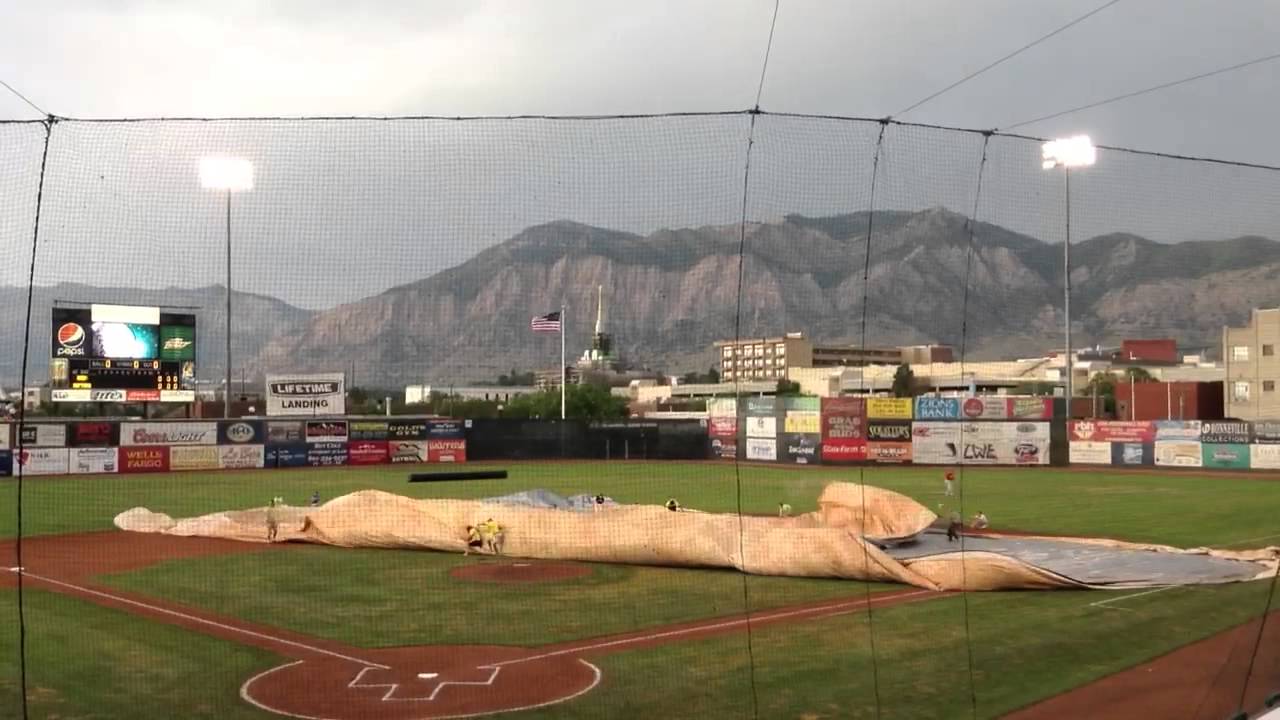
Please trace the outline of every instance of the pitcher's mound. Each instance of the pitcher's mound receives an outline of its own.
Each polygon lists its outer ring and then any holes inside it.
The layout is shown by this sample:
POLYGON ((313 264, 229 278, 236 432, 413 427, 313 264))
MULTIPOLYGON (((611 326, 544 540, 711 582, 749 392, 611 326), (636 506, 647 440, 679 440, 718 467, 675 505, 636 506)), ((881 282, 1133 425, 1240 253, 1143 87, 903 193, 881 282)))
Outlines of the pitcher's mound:
POLYGON ((590 575, 592 571, 588 565, 553 562, 504 561, 497 562, 481 562, 455 567, 450 572, 450 576, 456 579, 473 582, 502 583, 532 583, 560 581, 590 575))

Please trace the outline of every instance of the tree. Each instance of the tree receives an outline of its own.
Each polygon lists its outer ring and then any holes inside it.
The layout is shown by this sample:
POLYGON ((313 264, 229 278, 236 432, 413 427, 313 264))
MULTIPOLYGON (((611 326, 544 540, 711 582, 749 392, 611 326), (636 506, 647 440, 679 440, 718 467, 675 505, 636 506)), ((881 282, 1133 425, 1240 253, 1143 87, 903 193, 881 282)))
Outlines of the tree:
POLYGON ((1125 375, 1128 382, 1135 383, 1141 383, 1156 382, 1155 377, 1148 371, 1144 368, 1138 367, 1130 367, 1125 370, 1125 375))
POLYGON ((514 386, 533 386, 536 382, 536 376, 534 372, 521 372, 513 368, 509 374, 500 375, 498 379, 498 385, 507 387, 514 386))
POLYGON ((776 396, 793 396, 801 394, 801 388, 798 382, 788 380, 784 378, 778 380, 775 392, 776 396))
POLYGON ((1101 410, 1107 414, 1114 412, 1115 406, 1115 391, 1116 377, 1110 373, 1098 372, 1091 377, 1086 388, 1087 394, 1103 399, 1101 410))
POLYGON ((898 366, 893 378, 892 389, 893 396, 899 398, 907 398, 915 396, 915 376, 909 364, 904 363, 898 366))
MULTIPOLYGON (((613 395, 609 389, 591 385, 569 385, 566 389, 565 415, 568 419, 591 420, 595 421, 627 418, 628 412, 627 399, 613 395)), ((558 419, 560 415, 560 393, 558 387, 536 393, 514 397, 503 411, 503 417, 541 419, 558 419)))
POLYGON ((711 367, 706 373, 699 373, 696 371, 688 372, 679 379, 683 384, 714 384, 720 382, 720 376, 718 371, 715 367, 711 367))

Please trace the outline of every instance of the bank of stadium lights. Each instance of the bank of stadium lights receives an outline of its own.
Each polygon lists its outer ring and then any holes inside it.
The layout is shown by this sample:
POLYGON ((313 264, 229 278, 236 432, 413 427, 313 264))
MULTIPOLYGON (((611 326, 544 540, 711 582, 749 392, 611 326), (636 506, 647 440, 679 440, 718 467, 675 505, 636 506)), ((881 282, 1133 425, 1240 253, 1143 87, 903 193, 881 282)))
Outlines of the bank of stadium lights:
POLYGON ((205 189, 219 191, 225 193, 226 223, 226 322, 225 372, 223 398, 224 408, 224 418, 230 418, 231 377, 232 373, 231 349, 231 198, 233 193, 252 190, 254 185, 254 166, 248 159, 225 156, 208 156, 201 159, 199 163, 199 173, 201 184, 205 189))
POLYGON ((1066 416, 1070 420, 1073 392, 1073 373, 1070 301, 1071 297, 1070 234, 1071 207, 1070 202, 1070 169, 1091 166, 1096 162, 1096 148, 1086 134, 1049 141, 1042 146, 1042 168, 1048 170, 1064 168, 1066 232, 1064 247, 1064 368, 1065 379, 1064 388, 1066 416))
POLYGON ((1055 140, 1045 143, 1042 147, 1042 169, 1052 169, 1058 167, 1068 168, 1089 166, 1096 163, 1096 148, 1086 134, 1073 137, 1055 140))
POLYGON ((232 192, 252 190, 254 185, 254 168, 251 162, 242 158, 222 156, 211 156, 200 159, 199 173, 202 186, 206 189, 232 192))

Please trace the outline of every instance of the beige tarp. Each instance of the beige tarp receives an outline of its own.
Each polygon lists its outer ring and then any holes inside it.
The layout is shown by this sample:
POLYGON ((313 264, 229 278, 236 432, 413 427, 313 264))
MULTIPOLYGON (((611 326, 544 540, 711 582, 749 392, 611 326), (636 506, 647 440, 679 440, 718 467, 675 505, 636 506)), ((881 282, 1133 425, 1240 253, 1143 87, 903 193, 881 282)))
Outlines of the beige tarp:
MULTIPOLYGON (((342 496, 316 508, 277 507, 278 541, 300 541, 346 547, 418 548, 460 553, 466 548, 466 527, 493 518, 505 529, 504 554, 512 557, 685 567, 724 567, 761 575, 838 578, 892 582, 939 590, 1080 587, 1079 583, 1005 556, 977 552, 955 553, 898 561, 877 548, 872 541, 898 541, 919 535, 937 519, 936 515, 910 498, 878 487, 833 482, 822 491, 817 512, 785 518, 670 511, 661 506, 623 505, 596 512, 578 512, 450 499, 414 499, 371 489, 342 496)), ((266 508, 223 512, 179 521, 139 507, 117 515, 114 523, 124 530, 266 542, 266 508)))

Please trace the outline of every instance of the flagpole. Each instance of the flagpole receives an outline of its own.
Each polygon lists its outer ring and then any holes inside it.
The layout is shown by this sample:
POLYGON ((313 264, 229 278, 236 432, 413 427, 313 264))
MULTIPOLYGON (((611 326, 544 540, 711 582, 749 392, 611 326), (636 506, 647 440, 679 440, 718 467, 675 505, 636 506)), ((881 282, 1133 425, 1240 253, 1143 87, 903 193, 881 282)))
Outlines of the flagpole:
POLYGON ((562 303, 560 315, 561 355, 560 370, 561 368, 561 420, 566 419, 566 345, 565 341, 566 321, 565 312, 567 307, 562 303))

